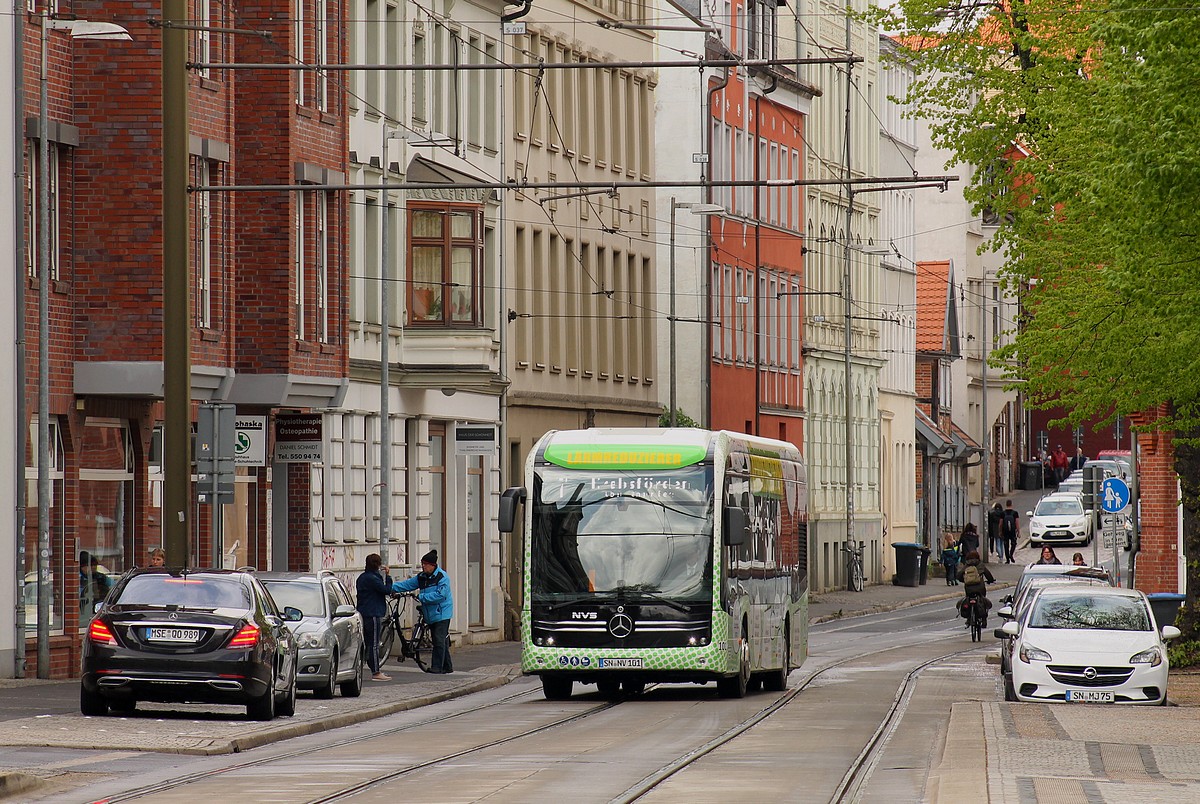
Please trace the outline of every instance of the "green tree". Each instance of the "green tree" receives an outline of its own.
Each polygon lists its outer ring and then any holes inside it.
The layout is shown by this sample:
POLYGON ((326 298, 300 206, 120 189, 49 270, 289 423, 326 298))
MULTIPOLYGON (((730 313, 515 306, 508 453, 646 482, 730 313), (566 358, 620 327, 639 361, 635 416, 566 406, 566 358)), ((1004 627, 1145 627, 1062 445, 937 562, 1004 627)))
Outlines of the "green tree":
MULTIPOLYGON (((676 427, 695 428, 700 427, 699 423, 686 414, 681 408, 676 408, 676 427)), ((670 416, 669 407, 664 407, 659 419, 659 427, 665 428, 670 426, 670 416)))
POLYGON ((989 246, 1006 254, 1004 277, 1012 290, 1020 289, 1025 316, 1014 344, 999 356, 1034 404, 1059 404, 1074 411, 1072 419, 1139 411, 1170 401, 1180 427, 1200 422, 1200 373, 1194 370, 1200 345, 1200 249, 1200 149, 1200 13, 1182 8, 1157 10, 1128 0, 1087 6, 1056 0, 954 6, 950 11, 934 0, 901 0, 893 9, 909 47, 902 51, 921 71, 909 99, 931 126, 934 143, 955 155, 952 162, 980 166, 964 189, 978 211, 989 206, 1005 221, 989 246))
MULTIPOLYGON (((1200 148, 1200 12, 1190 4, 1148 4, 1127 0, 1081 4, 1059 0, 970 2, 949 6, 935 0, 898 0, 888 14, 920 76, 908 98, 920 116, 932 121, 933 143, 955 154, 952 162, 978 166, 964 192, 979 210, 990 206, 1004 221, 988 248, 1004 252, 1004 282, 1021 297, 1023 316, 1013 342, 994 357, 1035 406, 1062 405, 1073 422, 1139 412, 1166 403, 1172 413, 1165 425, 1179 432, 1200 434, 1200 148)), ((1177 470, 1184 479, 1184 511, 1200 511, 1200 467, 1192 441, 1177 452, 1177 470)), ((1200 543, 1188 538, 1190 589, 1200 587, 1200 543)))

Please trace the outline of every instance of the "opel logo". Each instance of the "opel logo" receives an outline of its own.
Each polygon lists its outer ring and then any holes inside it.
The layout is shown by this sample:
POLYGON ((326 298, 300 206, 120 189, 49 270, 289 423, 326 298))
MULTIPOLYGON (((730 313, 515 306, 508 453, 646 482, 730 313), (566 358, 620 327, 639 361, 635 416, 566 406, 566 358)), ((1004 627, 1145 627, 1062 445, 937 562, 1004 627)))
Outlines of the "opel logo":
POLYGON ((1097 672, 1094 667, 1088 667, 1083 671, 1083 675, 1085 679, 1092 680, 1096 678, 1097 672))
POLYGON ((633 627, 633 621, 629 616, 622 613, 618 613, 611 618, 608 624, 609 633, 614 637, 621 639, 628 637, 632 633, 633 627))

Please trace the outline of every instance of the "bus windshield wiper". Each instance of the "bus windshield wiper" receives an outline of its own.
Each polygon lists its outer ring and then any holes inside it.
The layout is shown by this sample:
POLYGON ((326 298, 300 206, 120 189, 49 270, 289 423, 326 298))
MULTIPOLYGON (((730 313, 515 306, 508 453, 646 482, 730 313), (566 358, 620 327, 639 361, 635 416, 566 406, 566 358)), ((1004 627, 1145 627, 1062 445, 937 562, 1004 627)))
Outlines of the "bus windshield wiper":
POLYGON ((641 585, 632 585, 617 587, 610 592, 620 598, 629 595, 635 598, 646 598, 656 603, 665 605, 685 614, 690 613, 690 607, 656 593, 657 589, 648 589, 641 585))

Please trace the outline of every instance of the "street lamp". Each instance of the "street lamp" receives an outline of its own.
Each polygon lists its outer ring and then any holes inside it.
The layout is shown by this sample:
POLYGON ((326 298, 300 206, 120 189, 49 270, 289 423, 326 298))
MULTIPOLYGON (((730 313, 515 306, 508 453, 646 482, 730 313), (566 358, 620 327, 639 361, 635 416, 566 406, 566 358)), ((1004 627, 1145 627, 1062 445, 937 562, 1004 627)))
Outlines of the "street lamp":
POLYGON ((49 287, 51 262, 50 245, 50 197, 48 67, 48 31, 55 30, 66 31, 71 38, 131 40, 131 36, 125 28, 112 23, 54 19, 48 2, 41 12, 39 140, 38 171, 39 187, 38 248, 39 325, 38 346, 38 446, 37 469, 38 505, 37 678, 50 678, 49 634, 51 601, 50 596, 50 561, 49 513, 50 491, 49 467, 50 461, 49 402, 49 287))
POLYGON ((388 546, 390 531, 391 506, 390 491, 391 468, 390 384, 390 282, 388 269, 390 257, 389 224, 389 195, 388 186, 389 172, 388 143, 391 138, 404 138, 398 131, 389 128, 385 123, 382 127, 381 162, 382 177, 381 210, 381 238, 380 343, 380 468, 379 537, 380 543, 379 548, 383 566, 389 566, 388 546))
POLYGON ((725 208, 720 205, 695 202, 679 202, 672 196, 670 216, 669 265, 669 289, 670 295, 669 318, 670 343, 669 350, 670 373, 669 386, 669 425, 674 428, 677 424, 676 335, 676 264, 675 253, 676 231, 676 209, 688 209, 693 215, 711 215, 723 212, 725 208))

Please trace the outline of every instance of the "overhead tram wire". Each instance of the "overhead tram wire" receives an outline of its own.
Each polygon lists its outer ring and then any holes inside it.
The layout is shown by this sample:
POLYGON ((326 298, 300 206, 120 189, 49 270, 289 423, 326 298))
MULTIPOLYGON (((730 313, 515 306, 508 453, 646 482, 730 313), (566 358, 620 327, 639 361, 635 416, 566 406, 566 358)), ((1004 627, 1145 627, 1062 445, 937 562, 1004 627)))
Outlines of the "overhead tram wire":
POLYGON ((537 71, 549 69, 596 69, 619 70, 685 68, 689 69, 730 67, 759 68, 796 65, 864 62, 864 56, 847 55, 828 58, 759 59, 704 59, 649 61, 594 61, 513 63, 419 64, 329 64, 188 62, 188 69, 225 70, 262 70, 352 72, 388 71, 403 72, 426 71, 459 71, 500 70, 537 71))

